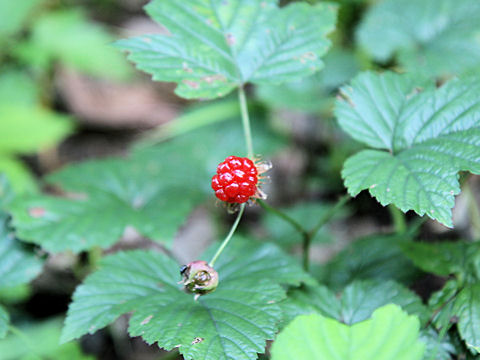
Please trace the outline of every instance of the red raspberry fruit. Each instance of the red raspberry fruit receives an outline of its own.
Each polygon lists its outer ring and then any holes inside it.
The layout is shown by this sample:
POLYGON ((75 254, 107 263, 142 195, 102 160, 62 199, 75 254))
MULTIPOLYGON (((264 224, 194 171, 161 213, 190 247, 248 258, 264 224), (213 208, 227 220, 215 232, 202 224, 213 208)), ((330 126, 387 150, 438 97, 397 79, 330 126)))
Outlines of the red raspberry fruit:
POLYGON ((250 197, 254 196, 257 192, 258 174, 257 168, 253 161, 245 157, 230 156, 217 166, 217 174, 213 176, 211 185, 217 198, 228 203, 236 203, 240 204, 248 201, 250 197))

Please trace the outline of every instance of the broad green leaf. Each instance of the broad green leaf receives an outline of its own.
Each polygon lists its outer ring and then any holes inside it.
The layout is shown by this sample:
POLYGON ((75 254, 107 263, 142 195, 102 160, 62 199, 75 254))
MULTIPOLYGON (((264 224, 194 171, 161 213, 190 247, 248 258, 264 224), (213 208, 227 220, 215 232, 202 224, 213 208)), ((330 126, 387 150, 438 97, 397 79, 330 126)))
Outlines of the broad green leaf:
POLYGON ((454 315, 454 310, 453 312, 456 297, 458 293, 458 288, 459 286, 456 280, 448 280, 443 287, 443 288, 433 293, 428 301, 428 305, 433 315, 432 322, 437 329, 441 330, 447 327, 448 329, 452 325, 451 321, 454 315))
POLYGON ((10 183, 5 175, 5 174, 0 173, 0 211, 5 209, 6 206, 14 199, 15 195, 10 183))
POLYGON ((178 229, 195 205, 204 199, 203 193, 196 187, 173 184, 169 181, 162 181, 162 177, 176 170, 169 163, 162 167, 159 163, 149 167, 147 163, 137 162, 133 159, 128 160, 111 159, 90 162, 68 168, 53 176, 52 181, 61 185, 64 190, 75 193, 77 198, 70 199, 43 195, 30 195, 17 199, 10 207, 19 236, 23 239, 41 245, 46 251, 55 252, 70 250, 77 252, 96 246, 107 247, 119 240, 127 226, 132 226, 143 235, 157 241, 170 242, 178 229))
POLYGON ((369 360, 373 359, 390 360, 422 360, 425 348, 424 344, 419 341, 419 323, 416 317, 408 315, 395 305, 387 305, 375 311, 370 319, 354 325, 350 327, 337 321, 318 314, 303 315, 298 317, 279 334, 272 347, 272 360, 288 360, 292 359, 305 360, 315 359, 322 360, 369 360))
MULTIPOLYGON (((222 274, 230 279, 248 279, 252 277, 259 278, 275 278, 278 283, 293 285, 300 285, 300 281, 307 284, 312 284, 316 283, 314 279, 300 268, 298 262, 293 258, 287 255, 278 246, 271 243, 264 243, 260 246, 258 241, 252 240, 238 235, 234 235, 227 251, 223 253, 216 263, 216 267, 222 267, 222 274), (249 254, 247 259, 238 256, 238 254, 249 254)), ((218 248, 219 244, 214 244, 203 254, 203 259, 207 261, 212 258, 218 248)))
POLYGON ((479 352, 480 348, 480 283, 466 286, 457 296, 453 309, 454 314, 458 317, 457 327, 462 338, 469 349, 475 354, 479 352))
POLYGON ((307 314, 316 313, 332 318, 337 319, 341 319, 341 303, 334 292, 325 286, 320 284, 314 284, 316 285, 303 286, 299 288, 290 289, 287 295, 287 299, 281 303, 283 314, 283 324, 286 325, 298 316, 307 314))
POLYGON ((72 126, 67 116, 62 115, 37 107, 26 107, 19 104, 6 105, 0 103, 0 132, 1 136, 0 141, 0 153, 10 153, 14 152, 21 153, 26 153, 35 151, 55 144, 60 139, 71 132, 72 126))
MULTIPOLYGON (((215 173, 216 165, 228 155, 244 153, 244 142, 240 123, 225 122, 214 127, 206 127, 153 147, 138 150, 128 159, 96 160, 69 167, 51 176, 48 180, 72 194, 71 198, 36 195, 25 196, 16 200, 10 208, 18 234, 23 240, 36 243, 52 252, 71 250, 76 252, 96 246, 107 247, 118 241, 127 226, 132 226, 142 234, 154 240, 169 243, 192 209, 213 194, 210 185, 211 176, 215 173)), ((270 153, 282 143, 280 139, 269 134, 263 126, 256 126, 257 149, 266 154, 270 153)))
POLYGON ((7 215, 4 213, 0 213, 0 291, 5 288, 11 288, 28 282, 38 275, 41 270, 43 262, 36 256, 24 248, 23 246, 13 235, 7 224, 7 215))
POLYGON ((352 82, 351 86, 343 87, 341 92, 343 97, 337 101, 335 113, 342 128, 354 138, 378 150, 364 150, 346 160, 342 174, 348 191, 353 197, 366 188, 383 206, 393 203, 403 211, 413 210, 421 216, 425 214, 452 228, 451 209, 454 205, 454 196, 460 192, 458 177, 458 171, 469 171, 475 174, 480 174, 480 101, 476 95, 480 90, 480 81, 474 77, 450 81, 438 89, 418 81, 415 76, 390 73, 378 74, 367 72, 356 77, 352 82), (427 87, 422 91, 421 86, 427 87))
POLYGON ((253 0, 210 1, 190 0, 179 2, 175 0, 155 0, 146 6, 147 13, 168 31, 169 35, 147 35, 117 42, 119 47, 130 52, 129 59, 136 63, 138 68, 152 75, 154 80, 174 82, 178 83, 177 94, 186 98, 212 98, 224 96, 235 88, 247 82, 260 83, 277 83, 293 80, 310 75, 322 68, 323 64, 320 58, 325 54, 330 44, 325 35, 333 30, 336 16, 336 8, 333 4, 323 3, 312 6, 302 3, 293 3, 279 10, 276 0, 257 1, 253 0))
POLYGON ((300 268, 271 244, 244 247, 242 254, 227 247, 216 266, 220 279, 219 287, 212 293, 202 296, 196 302, 191 294, 185 293, 178 282, 180 278, 179 265, 162 254, 143 251, 122 252, 102 259, 99 270, 88 277, 76 291, 69 309, 62 336, 64 342, 95 331, 109 324, 122 314, 133 311, 129 326, 130 336, 140 336, 150 344, 156 342, 160 347, 170 350, 177 347, 186 359, 220 360, 225 359, 257 359, 257 353, 263 352, 268 339, 273 339, 282 314, 277 303, 286 296, 280 284, 294 282, 284 274, 301 272, 300 268), (283 266, 273 266, 276 262, 283 266))
POLYGON ((24 73, 11 69, 6 69, 0 76, 0 171, 6 174, 12 185, 17 192, 24 192, 30 190, 36 190, 36 185, 34 180, 27 168, 20 161, 15 158, 14 154, 34 152, 53 145, 71 132, 72 125, 67 116, 58 114, 43 108, 39 105, 36 84, 24 73))
POLYGON ((24 106, 34 106, 38 101, 38 92, 39 90, 33 80, 29 77, 25 71, 12 68, 1 69, 3 70, 0 76, 0 104, 18 104, 24 106))
POLYGON ((29 360, 52 359, 87 360, 94 360, 94 357, 86 355, 82 352, 80 345, 76 342, 71 342, 67 344, 59 345, 62 323, 62 319, 55 318, 44 322, 32 323, 26 323, 23 325, 19 325, 20 330, 26 335, 24 337, 20 337, 15 334, 11 334, 6 338, 0 342, 0 360, 29 360))
POLYGON ((476 276, 478 281, 479 274, 475 274, 475 270, 474 263, 476 259, 480 257, 480 243, 470 243, 460 241, 456 242, 429 243, 415 242, 406 242, 401 245, 404 253, 413 261, 415 265, 427 272, 443 276, 447 276, 453 274, 464 277, 469 276, 476 276))
POLYGON ((285 109, 293 109, 302 111, 315 112, 330 109, 333 104, 333 97, 332 92, 355 76, 359 69, 359 65, 355 59, 352 52, 340 48, 336 49, 334 48, 324 57, 325 67, 322 71, 310 76, 297 81, 280 84, 263 84, 258 87, 257 92, 259 98, 267 103, 270 107, 285 109))
POLYGON ((480 3, 475 0, 385 0, 370 8, 358 29, 358 38, 360 45, 373 55, 376 60, 385 61, 395 55, 403 68, 409 71, 416 71, 439 76, 453 74, 458 74, 480 68, 480 26, 478 20, 480 16, 480 3))
POLYGON ((0 0, 0 37, 9 36, 21 30, 22 27, 27 19, 29 15, 33 15, 32 12, 38 5, 45 0, 26 0, 18 1, 4 0, 0 0))
POLYGON ((421 330, 420 339, 425 345, 425 351, 424 355, 423 360, 452 360, 452 354, 456 356, 456 351, 454 346, 449 340, 448 333, 442 340, 439 334, 432 328, 421 330))
POLYGON ((394 280, 407 283, 417 277, 418 273, 413 264, 403 253, 401 249, 401 244, 409 240, 409 236, 405 235, 378 235, 366 237, 356 240, 320 269, 320 280, 330 287, 338 290, 342 289, 348 284, 356 280, 374 279, 383 280, 394 280))
POLYGON ((0 339, 3 339, 6 335, 8 331, 9 319, 9 315, 5 309, 0 305, 0 339))
POLYGON ((30 42, 19 52, 23 52, 27 61, 32 61, 37 65, 42 66, 52 61, 59 61, 68 66, 94 76, 107 78, 122 79, 128 77, 130 70, 125 60, 110 44, 115 40, 105 29, 89 20, 80 10, 70 9, 48 13, 39 17, 33 26, 30 42))
POLYGON ((34 191, 37 189, 37 185, 32 175, 24 164, 18 159, 12 156, 0 155, 0 173, 5 174, 6 177, 12 185, 16 192, 21 193, 23 192, 34 191))
POLYGON ((421 299, 411 291, 405 287, 393 281, 357 281, 346 287, 342 294, 341 303, 342 303, 341 320, 347 324, 353 324, 367 319, 372 313, 376 309, 384 305, 391 303, 401 306, 407 313, 418 315, 422 323, 428 319, 429 315, 427 309, 423 304, 421 299))
POLYGON ((428 311, 418 296, 400 284, 393 281, 373 281, 356 281, 346 287, 338 298, 331 290, 322 285, 308 286, 290 290, 286 301, 282 303, 284 309, 286 323, 298 315, 315 312, 328 317, 334 318, 339 321, 346 324, 351 325, 369 318, 375 310, 385 305, 393 303, 401 307, 410 314, 420 316, 423 323, 428 319, 428 311))

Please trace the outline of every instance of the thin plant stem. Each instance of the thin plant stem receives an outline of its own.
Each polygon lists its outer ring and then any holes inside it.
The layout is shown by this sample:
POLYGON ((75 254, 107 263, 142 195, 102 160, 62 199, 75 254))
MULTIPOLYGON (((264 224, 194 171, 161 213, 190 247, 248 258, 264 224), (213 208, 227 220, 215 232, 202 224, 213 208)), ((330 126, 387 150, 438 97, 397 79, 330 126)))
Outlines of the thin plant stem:
MULTIPOLYGON (((242 123, 246 145, 247 150, 248 158, 253 159, 254 155, 252 135, 248 111, 246 95, 243 86, 238 87, 238 95, 242 119, 242 123)), ((237 228, 245 209, 245 203, 240 206, 240 209, 234 222, 228 234, 213 257, 209 264, 212 268, 220 255, 231 239, 234 233, 237 228)))
POLYGON ((249 117, 246 97, 245 92, 243 86, 238 88, 238 94, 241 112, 243 129, 244 131, 244 135, 246 143, 247 153, 248 158, 252 159, 254 158, 254 154, 252 136, 249 117))
POLYGON ((337 214, 340 209, 351 199, 350 195, 346 194, 345 194, 338 200, 336 204, 321 217, 315 226, 311 229, 309 233, 312 238, 316 235, 316 234, 333 216, 337 214))
POLYGON ((267 211, 281 218, 287 222, 295 228, 298 232, 302 234, 306 234, 307 230, 304 229, 301 224, 287 214, 278 209, 275 208, 268 204, 262 200, 257 200, 257 203, 263 208, 267 211))
POLYGON ((407 231, 407 225, 405 217, 405 215, 402 211, 392 204, 391 203, 388 207, 394 226, 395 232, 399 234, 404 233, 407 231))
POLYGON ((309 231, 304 228, 301 224, 287 214, 280 210, 275 208, 261 200, 257 201, 265 210, 275 215, 289 223, 293 227, 301 234, 302 238, 303 268, 307 271, 309 270, 309 256, 312 239, 314 238, 316 234, 347 202, 351 198, 348 194, 341 197, 335 205, 321 217, 315 226, 309 231))
POLYGON ((244 202, 241 206, 236 218, 228 234, 213 257, 209 263, 210 266, 213 267, 216 261, 220 255, 231 239, 234 233, 237 228, 244 211, 245 207, 245 203, 244 202))
POLYGON ((336 215, 339 210, 345 205, 350 198, 351 197, 347 194, 340 198, 334 206, 322 216, 314 227, 305 235, 303 235, 302 249, 303 257, 303 266, 305 271, 309 271, 310 265, 310 253, 311 243, 313 239, 317 233, 326 223, 330 221, 332 217, 336 215))

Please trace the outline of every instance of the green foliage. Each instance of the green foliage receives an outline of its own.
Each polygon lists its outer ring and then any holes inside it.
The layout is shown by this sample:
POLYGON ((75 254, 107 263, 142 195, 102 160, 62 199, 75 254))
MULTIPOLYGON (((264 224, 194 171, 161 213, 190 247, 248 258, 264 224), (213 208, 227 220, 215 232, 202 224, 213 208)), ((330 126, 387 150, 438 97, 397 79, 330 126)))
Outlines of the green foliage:
POLYGON ((349 192, 353 197, 366 188, 384 206, 392 203, 404 211, 413 210, 420 215, 426 215, 452 228, 451 209, 454 205, 454 196, 460 192, 458 177, 458 171, 469 171, 476 174, 480 174, 480 162, 477 149, 480 145, 480 128, 476 111, 480 110, 480 102, 476 95, 480 90, 480 83, 476 77, 459 80, 452 80, 437 89, 414 76, 389 73, 379 75, 368 72, 360 75, 352 81, 351 86, 343 87, 341 93, 343 98, 336 103, 336 115, 342 128, 354 138, 377 150, 364 150, 348 159, 345 163, 342 175, 349 192))
POLYGON ((480 68, 480 42, 478 35, 480 28, 478 20, 480 16, 480 4, 475 0, 384 0, 373 6, 366 15, 357 32, 359 42, 376 60, 385 61, 395 55, 403 68, 409 71, 440 76, 452 74, 459 74, 480 68))
MULTIPOLYGON (((302 242, 302 237, 293 226, 274 214, 270 213, 266 213, 264 219, 264 224, 268 232, 268 237, 275 240, 275 242, 287 246, 297 245, 302 242)), ((303 228, 308 230, 313 228, 318 223, 319 219, 327 213, 331 208, 331 206, 317 203, 299 203, 290 208, 280 209, 286 214, 303 226, 303 228)), ((323 242, 331 242, 332 238, 328 230, 324 227, 313 237, 312 241, 323 242)))
POLYGON ((404 252, 414 263, 418 267, 427 272, 443 276, 454 274, 463 279, 472 276, 476 279, 480 279, 478 260, 480 257, 480 242, 470 243, 460 241, 458 242, 426 243, 416 242, 407 242, 401 245, 404 252))
POLYGON ((45 70, 54 61, 58 61, 65 65, 94 76, 117 79, 125 79, 130 73, 129 67, 121 55, 110 44, 115 40, 105 29, 92 23, 80 10, 70 9, 48 13, 38 18, 33 25, 32 34, 27 43, 20 45, 17 52, 28 63, 45 70))
POLYGON ((392 360, 421 360, 424 353, 424 346, 419 340, 419 323, 416 317, 408 315, 395 305, 387 305, 375 311, 370 319, 356 324, 350 327, 337 321, 318 314, 303 315, 298 317, 283 330, 278 336, 272 347, 272 360, 296 359, 301 360, 313 359, 332 360, 369 360, 373 359, 392 360))
POLYGON ((480 352, 480 283, 469 285, 460 291, 455 301, 453 312, 458 318, 458 322, 457 326, 461 337, 465 342, 468 348, 475 354, 480 352))
MULTIPOLYGON (((70 250, 76 252, 96 246, 109 247, 118 240, 127 226, 132 226, 144 236, 169 244, 180 226, 194 207, 204 201, 210 193, 210 179, 215 170, 216 165, 228 155, 243 152, 244 144, 238 124, 227 121, 212 127, 205 127, 159 145, 139 149, 128 159, 95 160, 66 168, 48 178, 49 182, 59 185, 64 190, 72 194, 71 199, 41 195, 30 195, 17 199, 10 207, 19 236, 24 240, 38 244, 50 252, 70 250)), ((282 143, 280 138, 270 135, 260 123, 256 128, 258 148, 264 154, 270 153, 282 143)))
POLYGON ((333 289, 342 289, 348 284, 356 280, 372 279, 385 280, 390 279, 405 283, 411 281, 417 276, 418 272, 414 267, 412 262, 403 254, 401 245, 410 239, 406 233, 401 235, 376 235, 366 237, 356 240, 321 268, 319 276, 321 281, 333 289))
POLYGON ((235 0, 227 1, 217 0, 209 2, 191 0, 179 2, 174 0, 155 0, 146 6, 147 13, 157 22, 166 28, 170 35, 147 35, 118 42, 119 47, 130 52, 129 58, 142 70, 153 75, 153 80, 178 82, 177 94, 186 98, 212 98, 224 96, 236 87, 248 82, 259 83, 278 83, 293 80, 310 75, 322 68, 323 64, 320 59, 326 52, 330 44, 325 35, 333 30, 336 14, 336 8, 333 4, 323 3, 312 6, 302 3, 293 3, 279 10, 276 0, 259 1, 255 0, 235 0))
POLYGON ((22 27, 29 16, 32 15, 32 11, 41 3, 45 0, 26 0, 18 1, 0 0, 0 38, 8 36, 13 34, 19 31, 22 27))
POLYGON ((30 360, 53 359, 86 360, 94 360, 94 357, 85 355, 77 342, 73 342, 59 346, 59 341, 62 325, 62 319, 55 318, 44 322, 34 323, 27 323, 19 329, 23 335, 12 334, 0 342, 0 360, 30 360))
POLYGON ((29 173, 22 164, 14 156, 19 153, 25 154, 48 148, 70 133, 72 127, 68 117, 53 112, 40 106, 37 96, 37 90, 35 84, 26 74, 14 69, 8 69, 0 75, 0 135, 0 171, 7 175, 13 187, 18 191, 31 190, 35 188, 35 184, 29 173))
POLYGON ((0 290, 17 286, 28 282, 38 275, 42 267, 43 262, 36 256, 29 251, 26 250, 23 246, 12 234, 10 229, 8 228, 7 221, 5 214, 0 214, 0 290))
MULTIPOLYGON (((8 225, 8 216, 2 211, 0 211, 0 293, 6 293, 11 289, 27 283, 38 275, 43 265, 43 261, 29 251, 25 249, 23 245, 14 237, 8 225)), ((5 309, 0 304, 0 338, 3 338, 7 332, 9 320, 9 316, 5 309)))
POLYGON ((124 313, 135 311, 130 320, 129 331, 132 336, 141 336, 149 343, 157 342, 160 347, 170 350, 177 347, 186 359, 256 359, 257 353, 264 351, 265 341, 274 337, 281 314, 278 302, 286 296, 280 284, 294 284, 303 278, 307 279, 297 264, 271 244, 258 245, 244 244, 239 248, 228 248, 217 263, 216 269, 220 277, 220 283, 215 292, 202 296, 195 302, 193 295, 184 292, 178 282, 180 278, 179 265, 162 254, 142 251, 123 252, 104 258, 98 271, 88 277, 84 283, 75 292, 62 335, 62 341, 68 341, 87 333, 92 333, 108 324, 124 313))
POLYGON ((6 335, 8 331, 9 317, 9 315, 7 311, 1 306, 0 307, 0 339, 3 339, 6 335))
POLYGON ((325 67, 322 71, 298 81, 281 84, 263 84, 259 86, 257 90, 259 98, 265 102, 271 107, 283 109, 293 109, 301 111, 315 112, 329 110, 333 104, 333 99, 332 92, 355 76, 359 69, 359 65, 356 60, 352 52, 339 48, 334 48, 324 57, 325 67))
POLYGON ((427 321, 428 315, 427 310, 418 296, 400 284, 393 281, 377 281, 369 280, 367 281, 358 281, 354 282, 345 288, 339 298, 330 290, 323 285, 307 286, 297 289, 293 289, 289 294, 288 298, 284 303, 284 310, 287 322, 291 320, 296 316, 303 314, 308 314, 314 312, 333 318, 345 324, 351 325, 369 318, 374 311, 384 305, 392 303, 402 307, 408 313, 417 315, 421 317, 423 322, 427 321), (370 295, 375 293, 375 297, 370 295))
POLYGON ((436 331, 431 328, 426 329, 428 330, 423 330, 420 335, 420 340, 425 343, 425 347, 424 360, 452 360, 452 354, 456 354, 455 348, 449 340, 449 338, 447 335, 443 340, 440 336, 436 331))

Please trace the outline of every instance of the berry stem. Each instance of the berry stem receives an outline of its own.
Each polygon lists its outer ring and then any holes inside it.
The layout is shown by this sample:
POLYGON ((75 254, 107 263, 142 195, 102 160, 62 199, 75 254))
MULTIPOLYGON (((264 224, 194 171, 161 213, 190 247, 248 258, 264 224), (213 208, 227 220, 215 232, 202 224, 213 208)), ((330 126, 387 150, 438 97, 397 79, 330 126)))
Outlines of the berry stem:
POLYGON ((254 154, 252 136, 250 123, 245 92, 243 86, 238 87, 238 94, 241 112, 243 129, 246 143, 248 157, 252 160, 254 159, 254 154))
POLYGON ((244 211, 245 207, 245 203, 241 204, 241 205, 236 218, 228 234, 225 238, 217 251, 210 261, 209 266, 213 268, 216 261, 228 243, 231 239, 234 233, 237 228, 244 211))

